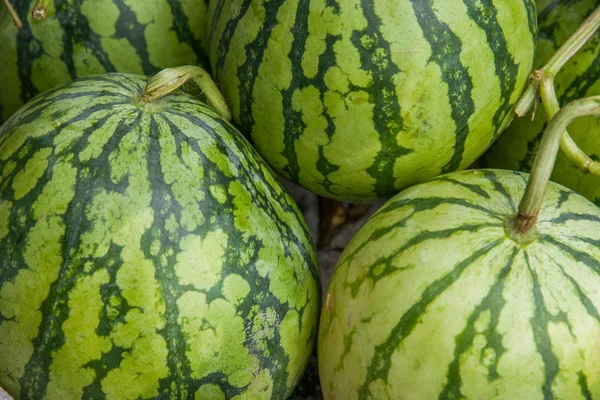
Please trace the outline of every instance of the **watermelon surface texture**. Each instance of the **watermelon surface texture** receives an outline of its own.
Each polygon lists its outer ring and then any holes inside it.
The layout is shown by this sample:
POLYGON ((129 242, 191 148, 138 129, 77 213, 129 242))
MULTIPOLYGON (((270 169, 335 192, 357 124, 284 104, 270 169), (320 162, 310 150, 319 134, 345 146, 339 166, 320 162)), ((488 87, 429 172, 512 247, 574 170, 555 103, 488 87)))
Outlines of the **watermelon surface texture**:
POLYGON ((0 88, 0 125, 25 102, 41 92, 79 77, 107 72, 122 72, 151 75, 164 68, 190 64, 208 65, 206 54, 207 0, 55 0, 46 20, 40 22, 32 19, 31 12, 36 2, 32 0, 10 0, 24 25, 20 30, 15 26, 4 4, 0 4, 0 88))
POLYGON ((36 97, 10 118, 0 131, 0 385, 18 399, 281 399, 290 394, 305 367, 315 340, 320 298, 316 256, 304 221, 288 192, 246 140, 205 105, 182 91, 145 107, 137 100, 147 81, 138 75, 107 74, 82 78, 36 97))
POLYGON ((537 233, 533 241, 521 244, 509 237, 504 228, 505 218, 515 216, 528 174, 503 170, 472 170, 449 174, 410 188, 391 199, 363 226, 345 250, 334 272, 321 316, 319 338, 319 368, 325 399, 401 399, 405 400, 444 399, 486 400, 501 399, 597 399, 600 395, 600 210, 585 198, 553 182, 549 186, 537 225, 537 233))
MULTIPOLYGON (((548 117, 541 105, 538 105, 533 122, 529 114, 521 118, 515 119, 507 129, 481 159, 484 166, 495 168, 503 168, 530 172, 548 117)), ((581 24, 585 19, 600 3, 596 0, 555 1, 539 0, 538 5, 539 33, 535 67, 540 68, 550 59, 555 52, 581 24)), ((556 94, 560 104, 564 105, 576 99, 600 94, 600 33, 595 33, 579 52, 575 54, 557 75, 555 79, 556 94)), ((570 161, 563 153, 559 152, 551 179, 580 193, 600 206, 600 178, 586 173, 570 161)), ((600 119, 596 117, 577 118, 569 127, 568 131, 575 142, 594 160, 600 160, 600 119)))
POLYGON ((495 135, 504 129, 532 68, 537 25, 534 2, 530 0, 412 0, 307 0, 303 1, 215 0, 209 6, 209 55, 214 75, 232 109, 235 121, 273 168, 293 181, 323 196, 355 201, 367 201, 395 194, 405 187, 439 174, 467 167, 488 148, 495 135))

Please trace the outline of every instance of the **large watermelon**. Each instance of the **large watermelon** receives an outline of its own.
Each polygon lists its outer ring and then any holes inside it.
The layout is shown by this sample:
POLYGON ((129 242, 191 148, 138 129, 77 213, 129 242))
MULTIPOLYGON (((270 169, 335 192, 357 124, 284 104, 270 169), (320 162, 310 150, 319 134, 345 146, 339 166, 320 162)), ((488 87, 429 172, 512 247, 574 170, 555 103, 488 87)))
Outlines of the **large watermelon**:
POLYGON ((189 64, 208 64, 205 54, 207 22, 207 0, 54 0, 55 7, 51 7, 48 18, 40 22, 30 16, 36 0, 10 0, 24 25, 20 30, 16 27, 3 3, 0 4, 0 125, 26 101, 39 93, 77 77, 115 71, 149 75, 163 68, 189 64))
POLYGON ((315 253, 303 219, 290 195, 244 138, 210 109, 190 96, 180 92, 148 106, 138 100, 147 80, 136 75, 108 74, 79 79, 61 88, 44 93, 22 107, 0 130, 0 385, 17 398, 28 399, 250 399, 281 399, 290 393, 304 369, 314 344, 320 299, 315 253))
POLYGON ((209 7, 209 55, 215 76, 243 133, 249 135, 259 151, 275 169, 294 181, 323 196, 353 200, 369 200, 394 194, 404 187, 441 173, 467 167, 486 150, 495 135, 506 126, 514 103, 520 95, 532 67, 536 29, 535 7, 532 0, 296 0, 274 1, 252 0, 214 0, 209 7))
POLYGON ((421 400, 425 399, 514 400, 558 399, 600 399, 600 209, 581 196, 552 182, 548 189, 532 241, 515 241, 505 228, 506 220, 515 216, 527 179, 527 174, 502 170, 472 170, 449 174, 410 188, 390 200, 363 226, 345 250, 331 280, 321 318, 319 338, 319 370, 326 399, 388 399, 421 400))
MULTIPOLYGON (((548 117, 540 104, 537 108, 533 122, 530 115, 516 119, 482 158, 482 164, 491 167, 526 171, 530 171, 548 117)), ((542 67, 594 9, 600 4, 599 0, 584 0, 562 1, 538 0, 539 19, 539 34, 535 64, 536 68, 542 67)), ((555 78, 555 85, 559 103, 563 105, 575 99, 600 94, 600 33, 596 33, 588 42, 565 66, 555 78)), ((586 173, 560 153, 553 171, 552 179, 580 193, 600 206, 600 178, 586 173)), ((593 159, 600 160, 600 119, 596 117, 587 117, 576 120, 569 127, 569 132, 577 144, 593 159)))

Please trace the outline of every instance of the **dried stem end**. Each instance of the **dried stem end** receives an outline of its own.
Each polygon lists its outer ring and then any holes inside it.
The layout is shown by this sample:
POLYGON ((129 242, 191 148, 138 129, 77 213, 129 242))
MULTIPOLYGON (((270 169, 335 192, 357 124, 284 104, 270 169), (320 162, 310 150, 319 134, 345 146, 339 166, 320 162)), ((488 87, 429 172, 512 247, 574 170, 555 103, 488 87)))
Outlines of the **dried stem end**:
POLYGON ((538 237, 535 227, 537 221, 538 215, 526 215, 518 212, 517 216, 506 218, 504 225, 505 231, 508 236, 515 241, 523 245, 533 242, 538 237))

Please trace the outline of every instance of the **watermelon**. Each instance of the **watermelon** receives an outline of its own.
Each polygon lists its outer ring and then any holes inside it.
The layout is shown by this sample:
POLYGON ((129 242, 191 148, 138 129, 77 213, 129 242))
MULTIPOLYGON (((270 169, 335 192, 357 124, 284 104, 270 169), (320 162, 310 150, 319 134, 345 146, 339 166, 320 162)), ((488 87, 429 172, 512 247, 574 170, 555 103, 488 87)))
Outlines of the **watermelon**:
MULTIPOLYGON (((530 172, 548 117, 540 104, 537 108, 532 121, 531 114, 515 120, 481 159, 481 165, 491 168, 503 168, 530 172)), ((539 32, 535 67, 540 68, 549 60, 556 51, 576 30, 590 13, 600 4, 597 0, 584 0, 562 1, 538 0, 539 32)), ((555 78, 555 87, 559 104, 563 105, 576 99, 600 94, 600 34, 596 33, 567 63, 555 78)), ((587 173, 574 164, 564 154, 559 154, 552 176, 553 180, 574 190, 600 205, 600 178, 587 173)), ((600 129, 600 118, 589 116, 575 121, 569 127, 569 133, 578 145, 594 160, 600 159, 600 137, 597 133, 600 129)))
POLYGON ((0 128, 0 385, 16 398, 27 399, 281 399, 290 394, 308 362, 316 336, 320 298, 319 273, 310 236, 300 212, 281 182, 245 139, 216 113, 191 96, 179 91, 150 104, 139 99, 148 79, 137 75, 116 73, 82 78, 32 99, 0 128))
POLYGON ((547 190, 536 227, 531 235, 519 238, 511 233, 509 221, 513 220, 527 180, 527 173, 490 169, 455 172, 412 187, 394 197, 377 211, 355 236, 344 251, 332 277, 321 316, 319 338, 319 368, 325 399, 398 399, 411 400, 434 399, 600 399, 600 240, 600 210, 585 198, 560 185, 551 183, 547 190))
POLYGON ((163 68, 189 64, 208 65, 206 54, 207 0, 54 0, 55 7, 51 7, 47 18, 43 21, 35 21, 31 14, 36 0, 10 0, 23 24, 21 30, 16 27, 4 4, 0 4, 0 53, 2 57, 0 64, 0 125, 25 102, 39 93, 79 77, 107 72, 123 72, 150 75, 163 68))
POLYGON ((214 0, 209 5, 209 57, 215 78, 232 109, 235 122, 275 170, 319 195, 353 201, 367 201, 392 195, 410 185, 439 174, 467 167, 488 148, 495 135, 507 125, 514 104, 522 91, 532 68, 536 31, 535 3, 531 0, 430 0, 426 1, 402 0, 308 0, 304 1, 214 0))

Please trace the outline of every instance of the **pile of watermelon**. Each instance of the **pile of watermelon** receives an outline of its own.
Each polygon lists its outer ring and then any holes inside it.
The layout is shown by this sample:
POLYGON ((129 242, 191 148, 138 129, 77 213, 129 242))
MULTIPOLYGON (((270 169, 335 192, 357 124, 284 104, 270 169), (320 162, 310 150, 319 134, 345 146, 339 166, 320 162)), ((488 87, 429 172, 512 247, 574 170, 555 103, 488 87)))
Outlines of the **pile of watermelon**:
POLYGON ((600 152, 599 117, 579 118, 568 128, 574 140, 589 157, 585 169, 560 154, 549 183, 563 122, 573 114, 600 114, 599 98, 571 101, 600 94, 600 34, 592 30, 553 81, 560 109, 555 116, 540 105, 521 119, 514 114, 529 93, 532 104, 539 101, 536 82, 544 82, 543 69, 580 26, 600 25, 600 0, 587 0, 3 0, 0 11, 0 398, 36 399, 299 399, 600 399, 600 177, 592 175, 600 152), (348 204, 382 203, 346 244, 331 277, 319 262, 318 247, 331 238, 326 231, 348 204), (287 190, 302 187, 318 199, 322 229, 310 229, 302 203, 287 190))

